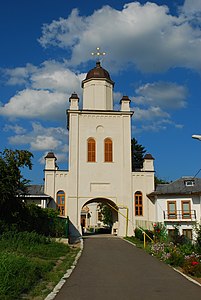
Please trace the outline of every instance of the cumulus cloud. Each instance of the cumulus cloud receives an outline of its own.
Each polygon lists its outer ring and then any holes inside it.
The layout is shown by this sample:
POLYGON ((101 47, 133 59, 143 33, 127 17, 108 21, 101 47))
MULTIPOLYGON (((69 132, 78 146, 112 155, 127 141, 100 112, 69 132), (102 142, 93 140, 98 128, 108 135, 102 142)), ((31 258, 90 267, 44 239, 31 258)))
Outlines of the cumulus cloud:
POLYGON ((28 134, 27 135, 23 134, 16 134, 18 135, 10 136, 8 139, 9 143, 12 145, 24 145, 29 144, 33 141, 34 137, 28 134))
POLYGON ((57 148, 63 143, 52 136, 40 135, 36 137, 35 140, 30 143, 31 149, 34 150, 45 150, 49 149, 53 150, 57 148))
POLYGON ((191 15, 191 16, 194 15, 201 16, 201 2, 198 0, 185 0, 183 6, 181 8, 181 12, 188 16, 191 15))
POLYGON ((17 134, 22 134, 26 132, 26 129, 24 127, 17 125, 18 124, 12 125, 6 124, 3 129, 3 131, 7 132, 11 131, 17 134))
POLYGON ((17 118, 40 118, 48 120, 53 120, 64 119, 69 97, 74 91, 81 95, 81 82, 85 77, 86 73, 80 73, 76 74, 68 68, 67 68, 65 63, 61 63, 54 61, 46 61, 37 67, 28 64, 23 68, 6 69, 4 72, 6 84, 23 84, 26 88, 19 91, 5 104, 0 106, 0 115, 17 118))
POLYGON ((65 63, 62 64, 54 61, 47 61, 42 64, 40 68, 37 69, 37 72, 34 73, 31 78, 32 87, 36 89, 47 89, 53 91, 70 94, 75 91, 78 93, 81 93, 81 82, 85 77, 86 73, 76 75, 75 73, 66 67, 65 63))
POLYGON ((32 130, 31 130, 25 134, 17 134, 9 137, 9 143, 13 145, 17 145, 28 144, 30 149, 30 150, 39 151, 52 150, 56 150, 62 152, 67 152, 67 147, 66 147, 68 131, 60 127, 45 127, 40 124, 42 123, 34 122, 32 124, 32 130))
POLYGON ((28 84, 28 80, 31 75, 37 71, 37 67, 31 64, 26 64, 26 66, 24 67, 18 67, 11 69, 1 69, 1 73, 2 73, 5 79, 7 85, 26 85, 28 84))
POLYGON ((138 107, 135 108, 135 118, 136 120, 147 121, 153 120, 159 118, 168 118, 171 116, 168 113, 160 109, 160 107, 156 106, 152 106, 146 109, 142 109, 138 107))
POLYGON ((159 106, 164 109, 178 109, 186 107, 187 103, 186 99, 187 97, 187 88, 184 86, 179 85, 175 83, 167 82, 156 82, 152 83, 148 83, 142 86, 141 86, 136 90, 137 96, 137 97, 132 99, 136 103, 144 105, 155 105, 159 106))
POLYGON ((11 117, 30 118, 42 118, 48 120, 57 120, 61 118, 64 119, 65 117, 65 110, 67 103, 67 98, 65 94, 54 92, 56 93, 45 90, 40 90, 26 89, 19 92, 14 96, 10 100, 10 101, 0 108, 0 115, 11 117))
POLYGON ((188 93, 186 87, 175 83, 169 82, 160 82, 148 83, 141 86, 136 89, 136 97, 130 97, 132 106, 135 112, 134 117, 134 123, 137 122, 137 127, 139 127, 140 131, 157 131, 164 130, 168 128, 168 126, 172 126, 178 129, 182 129, 183 125, 174 122, 171 117, 170 111, 185 108, 187 104, 187 97, 188 93))
MULTIPOLYGON (((184 12, 190 11, 190 1, 186 0, 183 8, 178 16, 171 15, 167 6, 148 2, 144 4, 137 2, 132 2, 123 6, 122 10, 117 10, 109 6, 105 6, 95 11, 89 16, 80 16, 77 9, 73 10, 67 19, 61 18, 52 22, 53 23, 43 25, 41 38, 39 40, 43 47, 54 46, 71 49, 71 55, 69 61, 70 65, 78 65, 90 59, 90 52, 101 44, 104 49, 109 55, 105 58, 107 61, 107 65, 116 70, 127 68, 129 64, 133 64, 140 70, 144 72, 160 72, 170 68, 179 67, 191 68, 200 70, 201 62, 201 56, 199 55, 201 47, 201 31, 193 26, 190 19, 184 12)), ((195 10, 200 6, 193 0, 195 10)))
POLYGON ((138 124, 136 126, 135 122, 132 126, 132 131, 136 133, 147 132, 157 132, 167 130, 169 126, 170 126, 174 127, 178 129, 182 129, 183 127, 183 125, 182 124, 178 124, 173 121, 169 119, 161 119, 159 120, 155 120, 151 122, 138 124))

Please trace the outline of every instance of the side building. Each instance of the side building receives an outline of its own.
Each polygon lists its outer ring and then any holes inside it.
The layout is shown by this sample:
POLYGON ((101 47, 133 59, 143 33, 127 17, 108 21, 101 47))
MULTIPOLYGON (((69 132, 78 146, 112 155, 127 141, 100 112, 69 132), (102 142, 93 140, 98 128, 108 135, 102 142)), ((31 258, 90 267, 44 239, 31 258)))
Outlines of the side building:
POLYGON ((187 177, 183 177, 168 184, 159 184, 154 192, 148 195, 151 200, 155 203, 155 209, 156 221, 163 223, 167 226, 168 233, 170 236, 174 233, 175 226, 178 228, 180 235, 184 235, 193 240, 195 236, 195 225, 201 223, 201 178, 187 177))

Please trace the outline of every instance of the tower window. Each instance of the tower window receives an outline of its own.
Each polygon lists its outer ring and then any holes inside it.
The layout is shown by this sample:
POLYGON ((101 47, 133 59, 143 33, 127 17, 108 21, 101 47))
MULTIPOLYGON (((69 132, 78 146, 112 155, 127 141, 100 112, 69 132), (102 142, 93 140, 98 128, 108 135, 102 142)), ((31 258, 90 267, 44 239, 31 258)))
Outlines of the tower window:
POLYGON ((112 162, 113 160, 113 144, 111 139, 110 138, 106 138, 104 141, 104 161, 107 162, 112 162))
POLYGON ((143 200, 142 193, 139 191, 138 190, 135 194, 135 215, 138 216, 142 216, 143 214, 143 200))
POLYGON ((65 214, 65 192, 62 190, 61 190, 57 192, 57 208, 58 206, 60 216, 64 216, 65 214))
POLYGON ((88 157, 87 159, 88 161, 89 162, 95 162, 96 160, 96 143, 94 139, 93 138, 89 138, 87 142, 87 146, 88 150, 87 148, 88 155, 87 153, 88 157))

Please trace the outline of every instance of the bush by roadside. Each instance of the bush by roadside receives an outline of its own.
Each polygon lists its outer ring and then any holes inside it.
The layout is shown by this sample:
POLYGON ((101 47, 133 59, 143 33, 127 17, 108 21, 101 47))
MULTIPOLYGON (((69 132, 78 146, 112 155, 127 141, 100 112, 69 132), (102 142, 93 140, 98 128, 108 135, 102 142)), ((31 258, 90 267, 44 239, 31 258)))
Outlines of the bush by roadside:
POLYGON ((15 214, 16 216, 11 223, 0 220, 0 234, 6 231, 27 231, 31 232, 34 231, 38 233, 46 236, 57 237, 62 237, 66 236, 66 219, 58 217, 58 211, 54 209, 49 208, 43 209, 34 204, 30 204, 25 206, 22 215, 15 214))

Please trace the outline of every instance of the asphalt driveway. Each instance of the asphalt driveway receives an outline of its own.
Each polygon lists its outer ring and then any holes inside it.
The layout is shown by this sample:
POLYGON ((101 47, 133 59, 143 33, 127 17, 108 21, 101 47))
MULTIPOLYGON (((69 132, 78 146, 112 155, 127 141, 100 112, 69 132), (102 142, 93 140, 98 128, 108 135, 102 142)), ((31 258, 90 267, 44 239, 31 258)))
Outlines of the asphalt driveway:
POLYGON ((201 287, 189 281, 171 268, 150 255, 121 239, 112 237, 101 237, 95 238, 88 237, 84 239, 84 249, 82 254, 75 269, 55 298, 57 300, 146 300, 201 300, 201 287))

